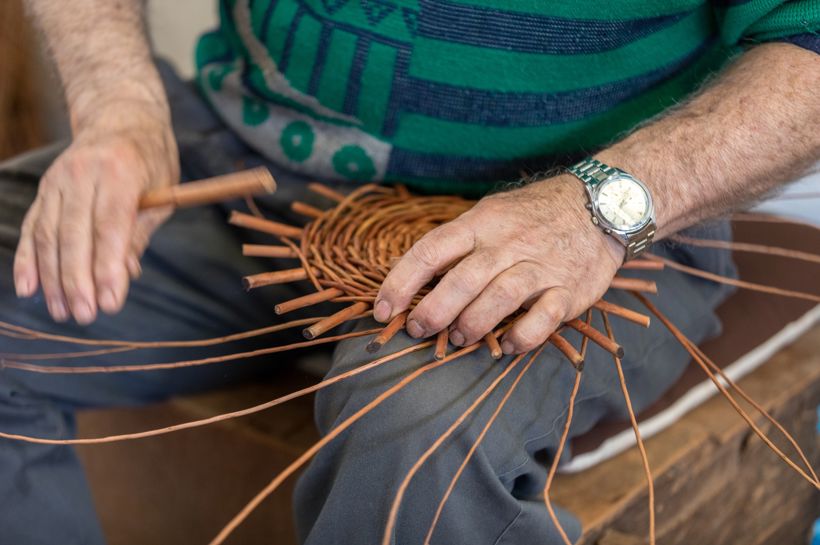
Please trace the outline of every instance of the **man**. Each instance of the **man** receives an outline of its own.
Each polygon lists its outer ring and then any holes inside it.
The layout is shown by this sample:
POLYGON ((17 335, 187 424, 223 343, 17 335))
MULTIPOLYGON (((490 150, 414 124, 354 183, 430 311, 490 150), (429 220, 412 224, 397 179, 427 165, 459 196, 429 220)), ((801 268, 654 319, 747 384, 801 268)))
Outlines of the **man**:
MULTIPOLYGON (((575 2, 283 0, 220 1, 221 28, 201 38, 197 51, 199 96, 151 61, 139 0, 28 1, 60 74, 71 118, 73 142, 59 154, 44 152, 9 163, 2 173, 4 217, 17 222, 26 206, 20 199, 43 175, 18 237, 2 249, 7 269, 16 243, 13 273, 16 302, 7 273, 2 275, 4 319, 47 329, 45 310, 61 324, 49 329, 90 336, 160 340, 208 336, 269 323, 271 303, 290 297, 281 290, 242 296, 237 279, 264 266, 236 255, 237 238, 214 208, 177 214, 147 243, 169 212, 137 212, 138 195, 150 188, 264 162, 273 170, 281 189, 267 204, 267 213, 283 215, 290 199, 306 199, 305 178, 316 177, 345 191, 364 181, 401 181, 420 191, 481 194, 520 171, 573 165, 591 151, 595 160, 483 198, 472 210, 421 239, 390 273, 375 304, 374 318, 382 323, 409 307, 412 296, 440 270, 453 266, 410 314, 399 348, 448 327, 454 345, 472 344, 522 304, 529 311, 501 339, 506 359, 495 363, 483 350, 428 374, 320 452, 299 483, 295 499, 299 537, 308 544, 379 542, 390 501, 410 465, 514 355, 535 348, 563 321, 576 316, 603 295, 619 265, 656 240, 752 201, 798 176, 820 157, 820 37, 820 8, 814 0, 722 2, 575 2), (613 173, 618 182, 608 197, 593 190, 613 173)), ((437 528, 434 543, 560 543, 538 495, 564 418, 573 370, 549 349, 545 351, 466 470, 437 528)), ((0 447, 3 535, 16 544, 103 542, 79 466, 70 449, 3 443, 0 447)), ((219 383, 226 369, 177 374, 59 379, 1 373, 3 429, 51 437, 71 434, 71 409, 84 405, 131 402, 219 383)), ((679 376, 688 358, 658 325, 645 332, 618 322, 617 335, 628 348, 625 365, 638 409, 656 398, 679 376)), ((394 542, 421 543, 443 488, 481 427, 469 425, 411 485, 399 514, 394 542)), ((695 341, 717 333, 719 325, 712 310, 727 294, 721 287, 669 271, 660 276, 660 305, 695 341)), ((322 392, 317 399, 317 422, 323 434, 432 355, 425 351, 322 392)), ((610 358, 591 348, 572 435, 624 413, 610 358)), ((725 254, 655 245, 652 251, 722 274, 733 272, 725 254)), ((363 339, 338 346, 331 375, 367 361, 363 339)), ((575 539, 581 530, 570 513, 560 512, 562 523, 575 539)), ((709 227, 709 237, 729 237, 724 222, 709 227)), ((166 362, 176 354, 151 352, 146 358, 166 362)), ((611 301, 631 305, 623 294, 612 293, 611 301)))

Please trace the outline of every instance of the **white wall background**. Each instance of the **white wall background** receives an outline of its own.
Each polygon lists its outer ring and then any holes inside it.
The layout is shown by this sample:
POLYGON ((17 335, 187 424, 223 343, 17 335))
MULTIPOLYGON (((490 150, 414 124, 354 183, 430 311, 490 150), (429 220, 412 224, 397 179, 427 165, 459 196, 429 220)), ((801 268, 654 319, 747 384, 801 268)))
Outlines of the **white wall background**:
POLYGON ((159 54, 172 62, 183 77, 188 78, 192 77, 194 73, 194 46, 199 35, 208 30, 215 28, 217 24, 217 0, 154 0, 148 2, 148 22, 152 37, 154 48, 159 54))
MULTIPOLYGON (((217 23, 217 0, 153 0, 148 3, 148 16, 154 47, 159 54, 172 62, 184 78, 191 78, 194 73, 193 61, 195 44, 198 36, 204 32, 215 27, 217 23)), ((801 181, 791 185, 785 191, 762 205, 761 210, 777 214, 793 216, 820 224, 820 163, 814 174, 801 181), (813 197, 791 198, 799 194, 816 195, 813 197)))

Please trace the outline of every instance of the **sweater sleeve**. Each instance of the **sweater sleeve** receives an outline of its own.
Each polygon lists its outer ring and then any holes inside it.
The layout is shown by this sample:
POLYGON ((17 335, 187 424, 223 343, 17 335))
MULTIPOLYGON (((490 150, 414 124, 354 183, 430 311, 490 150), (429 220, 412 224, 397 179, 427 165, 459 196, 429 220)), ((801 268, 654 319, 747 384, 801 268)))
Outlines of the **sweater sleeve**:
POLYGON ((715 10, 721 40, 728 45, 750 45, 774 41, 785 41, 816 52, 820 52, 820 0, 710 0, 715 10))

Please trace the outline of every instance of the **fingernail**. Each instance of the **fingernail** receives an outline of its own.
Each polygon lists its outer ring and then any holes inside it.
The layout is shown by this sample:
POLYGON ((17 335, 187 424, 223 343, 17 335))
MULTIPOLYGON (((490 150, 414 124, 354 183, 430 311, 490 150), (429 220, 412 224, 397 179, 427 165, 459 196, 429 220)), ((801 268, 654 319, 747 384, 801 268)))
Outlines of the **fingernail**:
POLYGON ((508 355, 513 353, 514 351, 514 346, 511 342, 507 341, 503 341, 501 344, 501 347, 504 354, 508 355))
POLYGON ((377 321, 382 322, 386 322, 390 317, 392 310, 391 306, 386 300, 380 299, 376 304, 374 308, 374 317, 377 321))
POLYGON ((465 342, 465 337, 461 332, 457 330, 452 330, 449 335, 449 339, 452 344, 456 346, 464 346, 465 342))
POLYGON ((133 280, 139 279, 142 273, 142 268, 139 260, 135 255, 129 256, 127 266, 129 273, 130 278, 133 280))
POLYGON ((117 298, 112 289, 104 289, 100 296, 99 304, 102 310, 107 313, 112 313, 116 311, 117 307, 117 298))
POLYGON ((17 297, 29 297, 31 294, 31 286, 28 280, 24 278, 18 278, 15 283, 16 289, 16 293, 17 297))
POLYGON ((407 320, 406 328, 407 332, 411 337, 418 338, 422 338, 424 335, 424 330, 418 322, 414 319, 407 320))
POLYGON ((86 325, 94 321, 95 315, 94 309, 92 308, 90 304, 84 301, 81 301, 75 305, 74 312, 75 318, 77 322, 81 325, 86 325))
POLYGON ((57 300, 52 300, 48 302, 48 307, 51 315, 54 320, 60 322, 67 320, 68 314, 65 304, 61 301, 57 300))

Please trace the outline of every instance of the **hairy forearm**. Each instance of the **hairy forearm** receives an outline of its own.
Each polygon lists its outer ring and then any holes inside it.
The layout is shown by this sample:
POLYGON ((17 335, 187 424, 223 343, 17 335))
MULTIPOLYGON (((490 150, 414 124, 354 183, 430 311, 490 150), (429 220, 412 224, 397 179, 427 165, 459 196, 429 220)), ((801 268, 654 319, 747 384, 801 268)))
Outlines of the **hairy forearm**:
POLYGON ((129 108, 121 109, 115 106, 123 101, 144 103, 146 107, 142 113, 148 112, 167 118, 167 104, 160 79, 153 63, 143 20, 144 0, 27 0, 28 10, 44 37, 50 56, 54 60, 63 85, 72 126, 75 133, 87 124, 100 122, 114 125, 130 115, 129 108))
POLYGON ((629 172, 647 183, 654 196, 659 236, 663 237, 707 218, 723 214, 749 203, 806 172, 820 157, 820 55, 788 44, 766 44, 754 48, 742 56, 695 97, 596 155, 600 160, 629 172))

